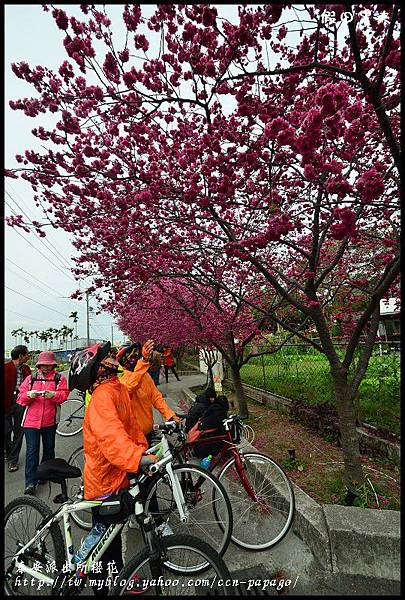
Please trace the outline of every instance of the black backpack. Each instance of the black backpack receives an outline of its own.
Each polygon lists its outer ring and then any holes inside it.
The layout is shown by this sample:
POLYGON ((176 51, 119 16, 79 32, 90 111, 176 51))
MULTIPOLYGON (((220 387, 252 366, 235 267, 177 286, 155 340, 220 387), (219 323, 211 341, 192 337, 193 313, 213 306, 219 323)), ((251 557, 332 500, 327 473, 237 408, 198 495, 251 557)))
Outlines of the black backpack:
MULTIPOLYGON (((54 380, 53 380, 55 383, 55 389, 57 388, 61 379, 61 374, 59 373, 55 373, 54 380)), ((37 376, 35 375, 31 375, 30 388, 31 391, 34 382, 38 380, 37 376)))

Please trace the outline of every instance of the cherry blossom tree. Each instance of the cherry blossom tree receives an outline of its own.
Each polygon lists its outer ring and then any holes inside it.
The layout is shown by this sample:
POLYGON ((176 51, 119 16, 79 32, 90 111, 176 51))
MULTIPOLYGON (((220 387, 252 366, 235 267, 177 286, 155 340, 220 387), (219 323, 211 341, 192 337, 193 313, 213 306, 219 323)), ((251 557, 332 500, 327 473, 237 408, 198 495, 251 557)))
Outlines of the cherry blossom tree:
POLYGON ((238 293, 225 293, 224 289, 219 285, 209 287, 188 279, 169 279, 161 278, 147 286, 136 286, 128 281, 115 292, 114 300, 104 307, 114 312, 120 327, 131 339, 145 339, 149 337, 164 345, 169 345, 175 348, 181 346, 195 346, 209 350, 217 350, 226 361, 230 368, 238 404, 239 414, 244 418, 248 417, 248 410, 240 373, 242 366, 255 356, 275 352, 288 341, 288 337, 279 345, 268 346, 261 352, 252 350, 254 344, 266 341, 266 334, 272 331, 273 322, 268 300, 264 305, 262 290, 239 284, 238 293), (255 312, 250 308, 249 303, 256 307, 255 312))
POLYGON ((153 17, 144 20, 140 5, 124 5, 123 18, 128 33, 124 47, 115 48, 108 14, 92 5, 80 5, 84 17, 81 21, 50 5, 57 27, 66 33, 63 43, 68 57, 56 74, 42 65, 32 68, 24 62, 12 66, 15 75, 35 87, 36 97, 12 101, 11 107, 33 118, 44 112, 58 118, 54 128, 36 127, 32 132, 48 149, 28 150, 15 158, 20 165, 7 171, 10 177, 22 177, 32 184, 37 204, 44 207, 48 223, 25 223, 22 216, 10 217, 9 224, 44 234, 49 223, 73 233, 78 254, 77 277, 96 274, 89 292, 105 287, 109 302, 117 302, 117 291, 137 280, 148 286, 163 278, 184 280, 192 275, 193 285, 218 285, 222 293, 230 293, 253 312, 264 307, 239 294, 233 282, 221 281, 208 267, 217 260, 233 260, 236 271, 246 268, 266 283, 268 296, 276 299, 278 308, 263 314, 290 333, 294 333, 324 354, 329 360, 340 422, 346 486, 351 491, 364 482, 352 402, 366 370, 378 329, 380 300, 395 292, 399 271, 398 193, 400 156, 399 135, 399 9, 397 5, 328 5, 294 7, 271 5, 238 8, 238 19, 232 23, 213 5, 159 5, 153 17), (331 333, 335 319, 352 313, 345 330, 347 344, 343 357, 336 352, 331 333), (333 11, 335 22, 323 18, 326 10, 333 11), (317 332, 317 340, 306 333, 312 326, 317 332), (298 323, 290 318, 292 311, 299 315, 298 323), (353 360, 360 347, 360 359, 353 360))

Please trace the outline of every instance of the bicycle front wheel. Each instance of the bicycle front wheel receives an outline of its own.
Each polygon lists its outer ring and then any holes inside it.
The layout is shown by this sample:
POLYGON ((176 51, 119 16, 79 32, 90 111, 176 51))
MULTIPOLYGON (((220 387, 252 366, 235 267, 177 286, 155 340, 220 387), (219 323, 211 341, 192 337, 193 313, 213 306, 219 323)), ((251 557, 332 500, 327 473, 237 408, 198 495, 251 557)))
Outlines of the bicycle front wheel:
MULTIPOLYGON (((83 476, 85 459, 83 447, 79 447, 73 452, 68 461, 70 465, 77 467, 81 470, 82 474, 81 484, 77 484, 77 479, 74 479, 69 487, 68 494, 71 499, 83 499, 83 476)), ((92 512, 90 508, 89 509, 85 509, 71 513, 72 520, 81 528, 88 531, 92 529, 92 512)))
POLYGON ((117 583, 108 595, 127 596, 141 594, 145 596, 194 596, 207 596, 207 589, 211 595, 232 595, 233 589, 224 583, 231 580, 229 572, 222 558, 206 542, 188 535, 172 535, 161 538, 160 543, 159 576, 151 566, 149 547, 145 547, 141 552, 127 563, 119 574, 117 583), (203 578, 197 577, 194 564, 207 563, 207 568, 203 578))
POLYGON ((56 432, 59 435, 65 437, 73 436, 82 431, 85 406, 85 401, 74 398, 70 398, 61 405, 61 413, 60 420, 57 427, 56 432))
MULTIPOLYGON (((33 576, 18 571, 14 563, 15 554, 34 538, 41 523, 53 516, 50 508, 40 499, 29 496, 24 496, 15 499, 8 504, 5 509, 4 531, 5 571, 4 583, 6 596, 40 596, 52 594, 52 588, 33 576)), ((19 555, 19 561, 31 568, 52 577, 62 568, 65 556, 63 540, 59 525, 55 521, 50 528, 46 530, 41 538, 27 547, 25 551, 19 555)))
MULTIPOLYGON (((188 512, 188 519, 186 523, 181 522, 173 494, 171 481, 167 473, 160 475, 152 481, 150 486, 146 493, 145 512, 152 515, 157 525, 167 524, 175 534, 187 534, 199 537, 209 543, 220 556, 224 554, 230 542, 233 522, 231 505, 223 485, 217 478, 207 471, 199 467, 187 464, 173 466, 173 473, 179 482, 184 496, 186 508, 188 512)), ((194 567, 202 572, 205 568, 206 564, 202 563, 194 567)))
POLYGON ((293 519, 295 507, 295 499, 293 490, 288 478, 281 467, 273 460, 266 456, 258 453, 246 453, 241 456, 242 464, 242 471, 238 470, 234 458, 230 459, 224 466, 217 477, 223 484, 231 501, 234 519, 233 525, 232 540, 235 544, 245 549, 258 551, 267 549, 274 546, 282 540, 290 529, 293 519), (250 496, 243 484, 242 479, 249 490, 250 496))

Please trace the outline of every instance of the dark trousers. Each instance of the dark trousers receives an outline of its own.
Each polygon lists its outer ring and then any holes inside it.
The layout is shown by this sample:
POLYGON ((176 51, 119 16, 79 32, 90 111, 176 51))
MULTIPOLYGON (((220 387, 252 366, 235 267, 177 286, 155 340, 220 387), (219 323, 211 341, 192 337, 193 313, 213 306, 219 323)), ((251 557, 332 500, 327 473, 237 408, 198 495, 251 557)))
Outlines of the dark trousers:
POLYGON ((168 378, 169 368, 175 376, 178 381, 180 381, 180 380, 176 371, 175 370, 174 365, 169 365, 171 366, 165 365, 164 368, 165 373, 166 383, 168 383, 168 378))
POLYGON ((14 401, 9 411, 5 416, 5 443, 6 457, 8 462, 14 464, 18 464, 19 456, 21 450, 24 434, 23 429, 21 425, 22 419, 25 409, 24 407, 14 401))
POLYGON ((35 428, 28 428, 24 427, 24 432, 26 440, 26 455, 25 478, 25 486, 32 485, 36 485, 38 481, 36 473, 39 463, 40 441, 42 437, 42 458, 41 463, 55 458, 55 445, 56 425, 55 425, 39 429, 35 428))
MULTIPOLYGON (((114 539, 105 551, 100 560, 102 564, 102 573, 95 573, 91 572, 89 575, 89 580, 103 581, 103 585, 102 587, 97 584, 92 586, 94 595, 105 597, 108 593, 108 589, 106 580, 109 576, 109 568, 108 563, 110 563, 112 581, 113 579, 123 569, 122 550, 122 539, 120 532, 114 539)), ((92 510, 92 525, 94 526, 98 523, 103 523, 107 530, 109 526, 102 517, 99 516, 99 507, 94 507, 92 510)))
POLYGON ((156 386, 160 385, 159 384, 160 368, 159 369, 151 370, 149 370, 149 373, 156 386))

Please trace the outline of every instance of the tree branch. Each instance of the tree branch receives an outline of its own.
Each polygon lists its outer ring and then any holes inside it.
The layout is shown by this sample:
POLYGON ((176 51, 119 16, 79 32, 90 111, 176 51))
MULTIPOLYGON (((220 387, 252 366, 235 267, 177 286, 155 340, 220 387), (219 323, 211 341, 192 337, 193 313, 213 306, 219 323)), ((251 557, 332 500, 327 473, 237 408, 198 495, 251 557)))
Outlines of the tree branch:
POLYGON ((386 268, 377 285, 372 294, 371 300, 368 306, 358 321, 347 347, 345 356, 342 364, 348 369, 353 359, 354 353, 363 330, 371 316, 379 305, 380 301, 383 297, 400 272, 400 259, 398 255, 386 268))

